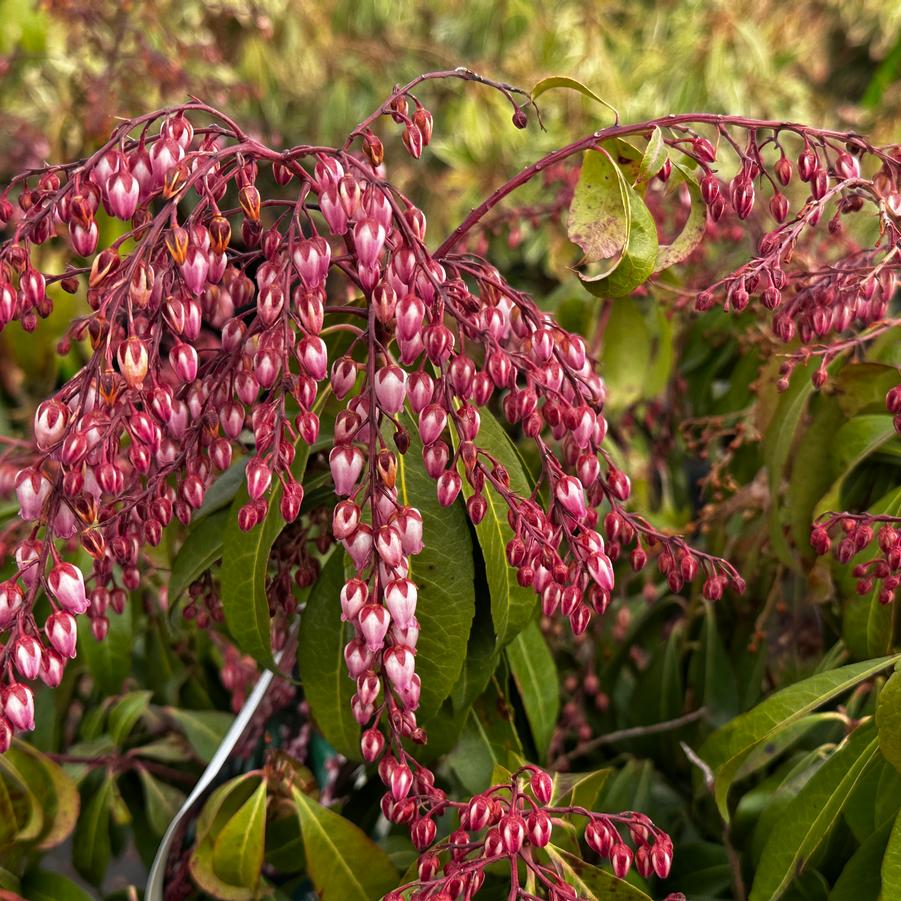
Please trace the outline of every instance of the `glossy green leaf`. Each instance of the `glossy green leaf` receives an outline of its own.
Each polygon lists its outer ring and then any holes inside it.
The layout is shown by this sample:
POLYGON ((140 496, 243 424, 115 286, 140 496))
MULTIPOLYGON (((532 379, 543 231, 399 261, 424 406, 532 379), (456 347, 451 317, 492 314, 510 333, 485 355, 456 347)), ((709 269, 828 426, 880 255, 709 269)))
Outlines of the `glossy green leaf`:
MULTIPOLYGON (((537 613, 537 601, 533 590, 519 587, 515 571, 509 566, 506 556, 506 544, 514 536, 507 519, 507 505, 490 487, 483 492, 487 503, 487 511, 484 518, 475 528, 482 554, 491 601, 491 612, 498 648, 507 645, 537 613)), ((478 445, 504 464, 509 474, 511 490, 523 498, 531 495, 531 488, 519 456, 509 437, 499 422, 487 409, 482 409, 478 445)), ((463 491, 467 498, 472 494, 472 488, 464 478, 463 491)))
POLYGON ((189 533, 173 562, 168 585, 168 595, 170 608, 174 606, 184 591, 222 556, 224 536, 229 518, 232 514, 232 510, 220 510, 201 520, 189 533))
POLYGON ((425 546, 420 553, 410 558, 409 576, 418 586, 416 617, 420 624, 420 634, 417 646, 417 671, 422 681, 420 716, 425 719, 435 714, 443 702, 451 693, 462 671, 475 609, 475 573, 471 535, 464 506, 459 502, 445 508, 438 503, 435 483, 425 472, 421 463, 422 448, 414 421, 410 418, 407 424, 411 439, 407 453, 398 457, 397 484, 398 498, 404 505, 416 507, 422 515, 425 546))
POLYGON ((882 865, 892 824, 890 821, 868 837, 846 863, 828 896, 828 901, 860 901, 864 898, 879 898, 882 882, 880 870, 882 865))
POLYGON ((883 899, 887 900, 901 897, 901 813, 896 818, 890 834, 881 868, 883 899))
POLYGON ((83 660, 92 676, 105 694, 112 695, 119 693, 125 680, 132 671, 134 648, 134 628, 133 624, 134 604, 128 604, 124 612, 118 615, 111 612, 109 616, 109 632, 103 641, 97 641, 92 635, 89 617, 78 617, 78 649, 79 659, 83 660))
POLYGON ((186 797, 182 791, 156 778, 143 767, 138 767, 138 774, 144 791, 145 807, 148 823, 157 836, 162 836, 184 802, 186 797))
POLYGON ((489 787, 496 765, 515 770, 513 761, 521 759, 523 754, 522 746, 515 728, 513 711, 497 690, 490 687, 485 694, 472 706, 456 747, 448 757, 448 763, 464 787, 474 794, 489 787))
POLYGON ((14 841, 18 844, 27 844, 37 842, 45 829, 45 820, 43 808, 35 790, 29 770, 24 766, 21 770, 14 756, 8 752, 0 757, 0 811, 4 816, 0 829, 0 842, 14 841))
POLYGON ((901 659, 901 655, 850 665, 816 675, 776 692, 756 707, 726 724, 710 736, 700 750, 699 755, 713 770, 715 777, 715 794, 717 805, 723 818, 728 821, 729 817, 727 798, 730 787, 747 756, 762 743, 768 741, 784 729, 821 706, 845 693, 861 682, 872 677, 901 659))
POLYGON ((29 871, 23 879, 21 890, 24 897, 31 901, 93 901, 92 897, 74 881, 62 874, 45 869, 35 869, 29 871))
POLYGON ((664 140, 662 130, 656 125, 652 131, 642 156, 639 168, 639 180, 646 182, 656 176, 663 166, 668 156, 668 150, 664 140))
POLYGON ((755 873, 749 901, 773 901, 783 896, 791 884, 810 864, 812 855, 826 840, 859 781, 876 759, 878 748, 874 730, 871 726, 859 728, 842 746, 838 748, 787 806, 773 828, 755 873))
MULTIPOLYGON (((277 482, 270 492, 268 513, 262 522, 249 532, 243 532, 238 525, 238 512, 249 500, 246 485, 240 489, 231 506, 223 537, 221 582, 222 604, 227 626, 237 645, 266 668, 273 669, 275 665, 272 653, 269 606, 266 585, 269 558, 272 547, 285 525, 280 510, 282 491, 281 483, 277 482)), ((300 440, 296 446, 296 455, 291 469, 296 480, 302 481, 310 451, 310 446, 300 440)), ((321 404, 326 396, 322 393, 317 404, 321 404)))
POLYGON ((236 886, 254 891, 259 882, 263 859, 265 833, 267 783, 262 779, 253 794, 225 825, 215 838, 212 858, 213 868, 218 878, 230 885, 236 886))
POLYGON ((620 263, 628 245, 631 227, 629 187, 618 166, 605 149, 586 151, 568 215, 568 236, 583 252, 585 260, 590 263, 603 263, 601 274, 592 277, 597 278, 611 274, 620 263))
POLYGON ((720 726, 737 713, 739 705, 737 683, 730 659, 719 633, 716 618, 716 604, 706 603, 704 609, 704 617, 700 642, 697 650, 692 656, 688 677, 698 699, 699 705, 706 708, 713 723, 720 726))
POLYGON ((506 648, 507 658, 513 678, 522 700, 535 744, 542 758, 546 755, 555 727, 560 706, 560 688, 557 667, 538 624, 533 621, 506 648))
POLYGON ((15 739, 12 748, 6 752, 5 758, 8 763, 13 764, 26 781, 39 806, 43 821, 40 833, 37 837, 37 848, 46 849, 60 844, 70 836, 78 819, 80 808, 80 796, 75 782, 58 764, 26 742, 15 739))
POLYGON ((608 768, 584 773, 554 773, 552 779, 553 785, 551 802, 552 806, 580 806, 590 810, 596 809, 597 800, 612 771, 608 768))
POLYGON ((597 102, 608 108, 618 118, 619 114, 615 108, 589 88, 572 77, 566 76, 549 76, 539 81, 533 88, 530 95, 533 101, 547 91, 553 89, 566 89, 576 91, 584 96, 597 102))
POLYGON ((307 872, 320 897, 326 901, 374 901, 396 886, 400 877, 384 851, 368 838, 365 833, 347 819, 319 804, 313 799, 294 788, 292 792, 300 822, 307 862, 307 872))
POLYGON ((589 277, 582 276, 583 283, 590 292, 600 297, 622 298, 628 295, 651 276, 657 267, 659 244, 656 224, 650 211, 637 191, 626 183, 625 188, 628 198, 628 213, 630 220, 628 242, 617 265, 612 271, 589 277))
POLYGON ((208 710, 186 710, 166 706, 165 711, 175 722, 203 763, 209 763, 223 739, 234 718, 231 714, 220 711, 208 710))
POLYGON ((97 790, 89 792, 89 796, 83 800, 83 808, 74 832, 72 858, 75 868, 84 879, 94 885, 100 885, 105 875, 111 855, 110 824, 111 811, 114 797, 114 779, 109 774, 104 777, 97 790))
POLYGON ((578 890, 580 897, 592 901, 651 901, 647 894, 624 880, 619 879, 610 872, 590 864, 580 857, 550 843, 545 849, 552 862, 559 868, 568 883, 578 890))
POLYGON ((359 740, 360 729, 351 711, 351 699, 356 690, 355 682, 348 676, 344 656, 344 646, 350 638, 349 629, 341 620, 340 591, 345 580, 344 563, 345 552, 339 547, 331 555, 311 589, 302 613, 297 650, 299 673, 314 721, 325 738, 342 754, 352 760, 360 760, 359 740))
POLYGON ((152 695, 152 691, 135 691, 127 694, 120 699, 111 707, 108 718, 107 730, 115 744, 121 745, 129 735, 138 721, 148 709, 152 695))
POLYGON ((879 695, 876 713, 880 750, 882 754, 897 770, 901 772, 901 671, 895 671, 886 682, 879 695))
POLYGON ((696 179, 688 170, 678 164, 673 167, 681 176, 682 180, 687 187, 691 204, 688 215, 680 233, 668 244, 663 244, 659 246, 654 268, 654 272, 660 272, 687 259, 702 242, 706 233, 707 219, 707 206, 702 197, 696 179))
POLYGON ((652 335, 639 301, 631 298, 620 298, 612 302, 612 308, 605 327, 600 357, 601 371, 608 386, 609 396, 609 408, 615 412, 623 410, 642 398, 652 355, 652 335))

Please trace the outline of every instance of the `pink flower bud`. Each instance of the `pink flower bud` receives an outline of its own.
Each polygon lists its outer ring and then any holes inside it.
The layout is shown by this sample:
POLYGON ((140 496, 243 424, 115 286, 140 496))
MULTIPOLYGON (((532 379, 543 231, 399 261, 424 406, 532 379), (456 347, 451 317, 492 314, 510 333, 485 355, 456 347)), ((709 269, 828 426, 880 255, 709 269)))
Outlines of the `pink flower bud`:
POLYGON ((84 582, 81 571, 69 562, 58 562, 50 573, 48 581, 51 592, 60 605, 67 611, 76 615, 86 612, 89 606, 85 593, 84 582))
POLYGON ((400 533, 392 525, 386 525, 379 528, 376 534, 376 548, 379 555, 388 567, 393 568, 399 566, 403 558, 403 550, 400 533))
POLYGON ((16 641, 13 647, 13 657, 16 668, 23 678, 31 680, 37 678, 41 667, 42 651, 41 644, 31 635, 21 635, 16 641))
POLYGON ((331 184, 320 193, 319 203, 321 212, 330 230, 333 235, 344 235, 348 229, 348 216, 344 209, 336 184, 331 184))
POLYGON ((361 523, 354 533, 347 539, 343 543, 355 566, 358 571, 364 568, 369 561, 372 548, 372 534, 371 527, 365 523, 361 523))
POLYGON ((397 322, 397 333, 400 338, 410 339, 421 332, 425 313, 425 305, 419 297, 413 294, 408 294, 398 302, 396 310, 397 322))
POLYGON ((552 830, 552 824, 550 819, 544 811, 539 810, 531 812, 527 820, 527 829, 528 839, 531 844, 537 847, 545 847, 550 841, 552 830))
POLYGON ((330 264, 331 252, 329 244, 324 238, 319 236, 299 241, 295 246, 293 252, 293 263, 307 289, 317 288, 325 282, 330 264))
POLYGON ((341 445, 332 449, 329 456, 329 462, 336 493, 343 497, 352 493, 361 474, 364 462, 364 456, 361 450, 350 445, 341 445))
POLYGON ((415 669, 415 657, 411 649, 402 645, 394 645, 383 655, 383 665, 386 673, 393 686, 400 691, 406 690, 411 683, 415 669))
POLYGON ((197 378, 198 364, 198 354, 194 347, 184 342, 177 342, 169 352, 170 363, 179 379, 184 382, 192 382, 197 378))
POLYGON ((72 615, 64 611, 59 611, 49 616, 45 624, 45 632, 52 647, 63 657, 72 658, 76 656, 77 633, 76 622, 72 615))
POLYGON ((308 335, 299 342, 297 350, 297 357, 307 374, 316 381, 320 381, 326 377, 328 361, 327 350, 324 342, 319 336, 308 335))
POLYGON ((416 555, 422 551, 423 545, 423 521, 420 512, 412 507, 405 507, 398 513, 395 523, 400 532, 403 550, 405 554, 416 555))
POLYGON ((673 856, 672 851, 672 846, 668 843, 659 838, 651 850, 651 860, 654 871, 659 878, 664 879, 668 877, 672 863, 673 856))
POLYGON ((257 457, 253 457, 248 463, 245 471, 248 493, 251 499, 255 501, 262 497, 270 488, 272 477, 272 473, 268 465, 257 457))
POLYGON ((438 479, 444 472, 448 464, 450 457, 450 452, 447 445, 444 441, 440 440, 423 448, 423 460, 426 471, 429 476, 434 479, 438 479))
POLYGON ((31 731, 35 728, 34 717, 34 700, 32 690, 27 686, 20 683, 10 682, 2 691, 3 710, 6 718, 15 730, 21 732, 31 731))
POLYGON ((146 345, 139 337, 131 336, 119 344, 117 356, 120 371, 130 387, 140 389, 148 371, 149 358, 146 345))
POLYGON ((372 655, 366 648, 365 643, 358 639, 353 639, 345 646, 344 653, 345 661, 350 677, 355 679, 369 669, 372 661, 372 655))
POLYGON ((518 853, 521 849, 525 840, 526 833, 525 824, 522 817, 517 814, 508 814, 503 817, 498 825, 504 849, 508 855, 513 855, 518 853))
POLYGON ((133 216, 138 204, 140 192, 140 184, 128 169, 123 167, 107 182, 106 187, 110 213, 123 220, 130 220, 133 216))
POLYGON ((388 583, 385 588, 385 603, 393 621, 399 628, 405 629, 415 616, 418 593, 416 585, 408 579, 396 579, 388 583))
POLYGON ((344 398, 351 390, 354 386, 357 376, 357 369, 353 359, 345 355, 333 363, 330 380, 333 392, 339 400, 344 398))
POLYGON ((420 371, 409 375, 407 382, 407 397, 414 412, 418 414, 422 412, 431 401, 434 393, 434 381, 426 372, 420 371))
POLYGON ((69 417, 69 410, 65 405, 55 399, 51 399, 40 404, 35 414, 34 425, 35 440, 39 448, 45 450, 61 441, 64 436, 69 417))
POLYGON ((447 420, 447 412, 437 404, 430 404, 419 414, 419 436, 425 446, 433 444, 441 435, 446 428, 447 420))
POLYGON ((374 653, 381 649, 390 623, 390 616, 387 610, 379 604, 370 603, 364 606, 359 614, 359 627, 362 638, 365 640, 367 648, 370 652, 374 653))
POLYGON ((433 819, 429 817, 421 817, 414 822, 411 828, 411 839, 415 847, 421 851, 429 847, 434 841, 437 834, 437 827, 433 819))
POLYGON ((594 580, 604 591, 609 592, 613 591, 614 581, 614 577, 612 564, 608 556, 603 553, 590 554, 587 559, 586 564, 590 575, 594 580))
POLYGON ((489 800, 480 794, 471 799, 466 809, 465 816, 465 822, 467 830, 475 832, 480 831, 488 826, 492 818, 493 809, 489 800))
POLYGON ((399 366, 390 365, 381 368, 375 372, 374 387, 376 396, 379 406, 386 412, 392 414, 399 413, 403 408, 406 391, 406 374, 399 366))
POLYGON ((537 770, 533 772, 531 779, 531 788, 536 800, 542 805, 547 805, 550 803, 553 789, 553 783, 551 778, 545 771, 537 770))
POLYGON ((396 801, 401 801, 408 795, 413 783, 413 778, 409 767, 404 764, 401 764, 394 767, 390 776, 389 785, 392 797, 396 801))
POLYGON ((0 584, 0 632, 13 621, 21 608, 23 599, 23 594, 17 583, 13 581, 7 581, 0 584))
POLYGON ((602 821, 598 819, 591 819, 587 825, 585 831, 585 839, 590 848, 603 857, 607 856, 616 838, 614 832, 602 821))
POLYGON ((367 601, 369 593, 367 585, 363 580, 354 578, 348 581, 342 588, 340 595, 343 621, 354 621, 367 601))
POLYGON ((372 763, 379 758, 384 749, 385 741, 383 736, 378 729, 373 728, 364 731, 361 738, 361 752, 364 760, 369 763, 372 763))
POLYGON ((345 500, 338 503, 335 508, 333 514, 332 530, 335 537, 339 540, 347 539, 357 528, 361 520, 361 510, 352 500, 345 500))
POLYGON ((4 716, 0 716, 0 754, 4 754, 11 747, 13 736, 13 728, 8 719, 4 716))
POLYGON ((41 515, 44 505, 51 491, 51 483, 38 469, 34 468, 20 470, 16 476, 16 494, 20 509, 19 516, 26 521, 38 519, 41 515))
POLYGON ((610 851, 610 857, 613 870, 615 875, 621 879, 627 875, 632 863, 632 851, 625 843, 617 842, 610 851))
POLYGON ((447 470, 438 478, 437 489, 437 498, 440 505, 447 507, 452 505, 455 501, 462 487, 462 480, 458 473, 452 470, 447 470))
POLYGON ((583 519, 587 512, 585 504, 584 491, 582 484, 577 478, 570 476, 564 476, 557 480, 555 488, 555 498, 568 513, 579 520, 583 519))
POLYGON ((382 251, 386 237, 386 231, 383 225, 370 218, 359 220, 354 228, 354 241, 358 262, 361 267, 368 268, 376 264, 382 251))

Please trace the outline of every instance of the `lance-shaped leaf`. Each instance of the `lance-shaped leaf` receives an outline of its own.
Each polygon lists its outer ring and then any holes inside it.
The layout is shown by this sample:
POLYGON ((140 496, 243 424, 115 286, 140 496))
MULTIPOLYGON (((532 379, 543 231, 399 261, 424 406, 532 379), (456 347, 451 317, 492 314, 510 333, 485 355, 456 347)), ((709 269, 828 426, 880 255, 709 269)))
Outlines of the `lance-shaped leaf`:
POLYGON ((339 547, 331 555, 311 589, 301 617, 298 645, 298 667, 305 694, 315 722, 325 738, 344 756, 356 760, 360 759, 359 741, 360 729, 351 711, 351 699, 356 689, 354 681, 348 676, 344 656, 344 647, 350 636, 348 627, 341 620, 340 591, 345 579, 343 550, 339 547))
POLYGON ((879 695, 876 713, 876 721, 879 732, 879 744, 882 755, 901 773, 901 671, 895 671, 883 687, 879 695))
POLYGON ((212 864, 217 877, 227 884, 248 889, 254 892, 259 882, 264 853, 267 783, 262 779, 253 794, 229 820, 215 838, 212 857, 212 864))
POLYGON ((533 101, 547 91, 553 89, 566 89, 576 91, 584 96, 597 102, 608 108, 618 120, 619 114, 615 107, 614 107, 585 85, 575 79, 568 76, 549 76, 539 81, 531 91, 531 97, 533 101))
POLYGON ((647 894, 624 880, 619 879, 611 873, 587 862, 581 857, 550 844, 544 849, 553 863, 568 883, 579 891, 580 897, 592 901, 652 901, 647 894))
POLYGON ((785 808, 773 827, 756 870, 749 901, 775 901, 785 893, 797 877, 809 867, 812 855, 828 837, 855 788, 878 755, 878 744, 874 729, 871 725, 860 728, 827 760, 785 808))
POLYGON ((716 802, 722 816, 727 822, 729 818, 727 799, 729 789, 746 758, 753 750, 808 714, 901 659, 901 655, 863 662, 821 673, 778 691, 753 709, 731 721, 712 734, 701 748, 700 756, 714 772, 716 802))
POLYGON ((560 689, 557 668, 546 641, 537 623, 533 621, 507 646, 506 653, 512 675, 523 704, 535 744, 542 757, 546 755, 556 722, 560 704, 560 689))
POLYGON ((707 208, 701 195, 700 189, 694 177, 687 169, 678 164, 673 167, 681 176, 687 188, 690 204, 689 211, 682 229, 671 243, 660 245, 654 267, 654 272, 660 272, 688 258, 702 241, 706 232, 707 216, 707 208))
POLYGON ((376 901, 398 884, 399 874, 384 851, 368 838, 365 833, 347 819, 328 809, 294 787, 292 791, 300 824, 307 861, 307 872, 320 897, 339 901, 376 901))

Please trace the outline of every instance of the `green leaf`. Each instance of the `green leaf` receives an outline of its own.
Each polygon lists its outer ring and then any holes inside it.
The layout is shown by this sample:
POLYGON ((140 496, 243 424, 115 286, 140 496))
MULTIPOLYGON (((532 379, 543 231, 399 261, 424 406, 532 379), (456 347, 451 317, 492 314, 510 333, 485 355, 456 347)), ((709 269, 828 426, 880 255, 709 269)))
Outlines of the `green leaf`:
POLYGON ((252 795, 227 823, 215 838, 212 861, 216 875, 230 885, 255 890, 259 882, 264 853, 267 785, 266 780, 262 780, 252 795))
MULTIPOLYGON (((483 493, 487 503, 487 511, 483 520, 475 527, 484 562, 491 601, 491 612, 498 648, 505 646, 523 629, 536 613, 537 601, 533 591, 519 586, 514 569, 508 565, 505 546, 514 536, 507 519, 507 505, 490 487, 483 493)), ((482 409, 478 444, 503 464, 509 474, 511 491, 520 496, 530 497, 531 487, 515 447, 499 422, 487 409, 482 409)), ((472 494, 472 489, 464 477, 463 491, 467 498, 472 494)))
POLYGON ((689 192, 691 206, 685 223, 679 235, 669 244, 659 246, 654 268, 654 272, 660 272, 687 259, 702 242, 706 233, 707 217, 707 207, 702 198, 698 184, 692 175, 682 167, 674 166, 681 174, 689 192))
POLYGON ((568 883, 579 891, 580 897, 592 901, 649 901, 649 896, 638 888, 606 871, 585 861, 580 857, 550 843, 544 850, 560 870, 568 883))
POLYGON ((93 901, 90 895, 73 881, 59 873, 41 869, 29 870, 23 880, 21 889, 28 901, 93 901))
POLYGON ((618 121, 619 113, 615 108, 586 86, 575 79, 567 76, 549 76, 539 81, 533 88, 531 92, 531 99, 534 101, 548 90, 559 88, 572 90, 607 107, 615 115, 618 121))
POLYGON ((756 870, 749 901, 774 901, 782 896, 793 882, 808 866, 814 853, 829 835, 858 782, 876 758, 878 751, 874 728, 865 726, 859 729, 841 746, 836 750, 789 804, 773 827, 756 870))
POLYGON ((185 794, 180 790, 157 779, 142 766, 138 770, 138 774, 143 787, 146 807, 147 821, 158 838, 163 835, 185 801, 185 794))
POLYGON ((582 249, 586 262, 595 263, 605 261, 604 271, 596 279, 610 274, 619 265, 628 245, 631 227, 629 187, 618 166, 605 149, 586 151, 568 217, 568 235, 571 241, 582 249))
POLYGON ((166 707, 164 712, 172 718, 183 733, 200 759, 205 763, 209 763, 215 754, 234 718, 231 714, 220 711, 209 710, 197 711, 166 707))
POLYGON ((639 181, 646 182, 656 176, 663 166, 668 156, 668 150, 664 140, 662 130, 656 125, 652 131, 639 166, 639 181))
POLYGON ((631 298, 621 298, 614 301, 606 324, 600 358, 600 370, 608 386, 609 394, 608 407, 615 412, 621 411, 642 398, 646 379, 650 366, 652 346, 652 335, 639 302, 631 298))
POLYGON ((8 752, 0 757, 0 813, 4 814, 0 826, 0 841, 14 838, 16 844, 34 843, 39 839, 45 828, 45 819, 42 805, 35 792, 28 770, 22 771, 16 764, 15 756, 8 752))
POLYGON ((534 621, 505 648, 511 672, 522 700, 536 746, 542 758, 546 755, 555 727, 560 705, 560 689, 557 667, 538 624, 534 621))
POLYGON ((397 885, 399 875, 386 854, 355 825, 340 815, 324 807, 294 787, 292 791, 298 814, 307 860, 307 871, 320 897, 326 901, 372 901, 379 898, 397 885))
POLYGON ((899 771, 901 771, 901 671, 896 671, 890 677, 880 692, 876 712, 876 722, 879 732, 879 746, 883 756, 899 771))
POLYGON ((658 256, 659 244, 656 224, 650 211, 637 191, 625 182, 625 189, 628 197, 629 233, 627 245, 616 267, 611 271, 589 277, 582 276, 582 280, 588 290, 596 296, 621 298, 629 294, 648 279, 655 270, 658 256))
POLYGON ((595 809, 598 797, 612 771, 607 768, 584 773, 554 773, 552 779, 553 783, 551 805, 558 807, 580 806, 590 810, 595 809))
POLYGON ((26 742, 16 739, 5 755, 7 762, 12 763, 23 776, 35 798, 43 816, 43 823, 37 841, 38 849, 47 849, 60 844, 67 839, 72 832, 78 819, 80 807, 80 797, 75 782, 58 764, 26 742))
POLYGON ((891 832, 882 863, 881 873, 882 877, 882 889, 883 893, 881 897, 889 901, 889 899, 901 897, 901 813, 896 818, 891 832))
POLYGON ((864 898, 879 898, 882 884, 880 869, 883 862, 892 825, 891 820, 867 838, 847 862, 829 894, 828 901, 860 901, 864 898))
POLYGON ((132 670, 134 647, 134 634, 133 617, 135 604, 129 603, 122 614, 109 616, 109 632, 103 641, 97 641, 92 635, 89 617, 78 617, 78 642, 79 658, 84 660, 89 671, 102 691, 109 696, 120 692, 124 681, 132 670))
MULTIPOLYGON (((269 557, 273 544, 286 524, 279 511, 283 488, 279 481, 270 492, 268 512, 262 523, 248 533, 243 532, 238 525, 238 512, 249 500, 246 485, 239 491, 232 504, 223 539, 221 584, 222 604, 228 629, 238 646, 269 670, 275 668, 271 642, 269 605, 266 588, 269 557)), ((296 480, 302 480, 310 452, 310 446, 298 440, 295 459, 291 469, 296 480)), ((317 402, 317 410, 328 394, 323 393, 317 402)))
POLYGON ((232 514, 232 510, 221 510, 201 520, 189 533, 173 562, 168 585, 168 596, 170 609, 174 607, 181 594, 217 560, 221 558, 225 532, 229 518, 232 514))
POLYGON ((471 709, 457 744, 446 760, 465 788, 474 794, 490 787, 492 774, 496 766, 515 769, 511 764, 522 758, 523 750, 514 724, 513 713, 506 701, 496 689, 489 688, 471 709))
POLYGON ((344 658, 344 646, 348 639, 346 624, 341 621, 340 591, 345 579, 343 550, 339 547, 331 555, 311 589, 301 617, 297 652, 300 678, 315 723, 324 736, 338 752, 352 760, 360 760, 359 740, 360 729, 351 711, 351 699, 356 689, 354 681, 348 676, 344 658))
POLYGON ((425 545, 419 554, 410 558, 409 577, 419 586, 416 616, 421 628, 417 649, 417 671, 422 681, 420 716, 425 719, 435 714, 452 691, 462 671, 475 609, 475 574, 472 539, 464 506, 459 502, 445 508, 438 503, 434 481, 428 477, 421 464, 422 447, 417 435, 416 423, 410 417, 407 428, 412 439, 407 453, 398 457, 397 484, 398 498, 404 505, 416 507, 422 515, 425 545), (418 461, 409 467, 407 460, 418 461))
POLYGON ((115 703, 110 710, 107 730, 116 745, 121 745, 130 734, 135 725, 147 710, 152 696, 152 691, 137 691, 128 693, 115 703))
POLYGON ((714 770, 716 803, 724 820, 729 821, 727 798, 729 789, 744 761, 753 750, 798 720, 901 659, 901 655, 851 665, 816 675, 776 692, 756 707, 726 724, 711 735, 700 750, 700 757, 714 770))
POLYGON ((84 804, 74 832, 72 856, 74 866, 81 876, 90 883, 99 886, 103 879, 107 869, 111 853, 110 828, 110 816, 114 793, 114 781, 112 775, 107 774, 103 779, 99 789, 90 793, 84 804))
POLYGON ((716 604, 706 603, 704 607, 704 619, 700 643, 698 649, 692 657, 689 672, 689 678, 700 704, 708 710, 711 720, 717 725, 721 725, 737 713, 739 707, 737 683, 730 659, 718 631, 716 619, 716 604))

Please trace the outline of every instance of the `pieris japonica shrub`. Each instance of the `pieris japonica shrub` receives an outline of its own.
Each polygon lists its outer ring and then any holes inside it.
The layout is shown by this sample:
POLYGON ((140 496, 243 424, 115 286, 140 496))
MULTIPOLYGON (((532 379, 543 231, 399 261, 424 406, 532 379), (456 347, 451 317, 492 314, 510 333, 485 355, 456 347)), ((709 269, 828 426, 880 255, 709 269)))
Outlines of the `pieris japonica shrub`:
MULTIPOLYGON (((174 723, 202 761, 212 758, 223 720, 179 709, 179 690, 150 688, 78 713, 93 723, 75 750, 52 740, 52 758, 23 742, 53 696, 35 686, 75 692, 70 666, 143 606, 154 628, 132 633, 149 669, 165 665, 167 624, 180 617, 198 664, 214 661, 238 711, 262 667, 281 674, 255 715, 256 735, 278 736, 259 764, 216 788, 165 869, 165 897, 291 897, 286 876, 299 872, 322 897, 402 899, 683 897, 672 871, 680 846, 655 820, 655 796, 640 811, 614 806, 604 770, 574 776, 571 763, 605 744, 709 721, 720 727, 700 750, 673 748, 696 771, 698 797, 726 824, 726 887, 754 898, 781 897, 831 834, 819 808, 839 814, 870 771, 887 780, 880 832, 899 805, 898 687, 878 681, 893 663, 901 550, 898 506, 868 512, 844 486, 845 469, 887 445, 901 421, 896 355, 862 362, 898 328, 892 308, 898 266, 901 156, 858 135, 736 116, 691 113, 605 127, 541 158, 501 185, 447 235, 431 236, 414 187, 393 184, 388 146, 417 160, 427 154, 435 123, 418 92, 433 78, 475 82, 507 99, 516 129, 541 126, 536 99, 551 87, 585 88, 565 78, 542 81, 530 94, 461 69, 419 76, 353 129, 342 146, 267 147, 226 114, 197 100, 123 121, 90 158, 21 172, 0 192, 0 323, 28 337, 60 305, 73 310, 59 352, 80 355, 77 371, 35 410, 32 440, 6 442, 2 469, 19 514, 2 532, 11 567, 0 589, 0 766, 21 809, 58 784, 49 813, 31 832, 16 819, 6 846, 27 888, 29 850, 58 842, 76 821, 73 780, 86 780, 75 839, 79 873, 99 885, 128 810, 116 777, 136 772, 158 838, 185 798, 167 782, 183 758, 165 734, 174 723), (654 403, 623 408, 603 365, 618 353, 638 380, 620 313, 648 295, 667 322, 715 319, 721 334, 740 334, 758 380, 785 393, 752 425, 730 411, 678 422, 687 384, 665 372, 654 403), (764 664, 765 616, 790 576, 769 566, 831 573, 808 549, 852 568, 863 614, 863 654, 850 636, 817 675, 774 694, 755 709, 762 671, 732 671, 712 612, 723 605, 760 614, 745 643, 764 664), (609 640, 634 652, 638 682, 659 678, 629 627, 635 584, 652 616, 656 602, 675 605, 659 667, 681 673, 682 642, 702 619, 701 698, 665 678, 655 718, 611 738, 593 726, 616 690, 602 678, 609 640), (842 723, 820 769, 796 786, 799 815, 771 823, 773 843, 741 860, 730 823, 729 788, 814 728, 842 723), (565 216, 574 270, 593 311, 582 328, 565 327, 545 300, 491 263, 499 233, 516 247, 523 221, 555 227, 565 216), (661 475, 678 441, 706 457, 713 500, 684 531, 652 522, 655 491, 644 471, 634 499, 629 449, 639 415, 661 475), (811 476, 812 458, 785 470, 808 422, 826 444, 861 410, 869 431, 840 445, 837 477, 811 476), (756 506, 739 488, 742 450, 764 441, 766 537, 727 522, 734 511, 750 522, 756 506), (501 206, 520 186, 544 182, 545 207, 501 206), (864 701, 853 713, 812 713, 855 685, 864 701), (330 764, 314 776, 312 741, 327 742, 330 764), (139 720, 158 746, 127 744, 139 720), (302 714, 294 730, 272 724, 287 708, 302 714), (735 696, 732 715, 718 718, 721 688, 735 696), (787 472, 792 521, 779 512, 787 472), (568 697, 558 721, 558 663, 568 697), (733 246, 747 235, 753 244, 738 260, 733 246), (355 783, 338 777, 357 761, 355 783)), ((897 826, 876 851, 901 856, 897 826)))

